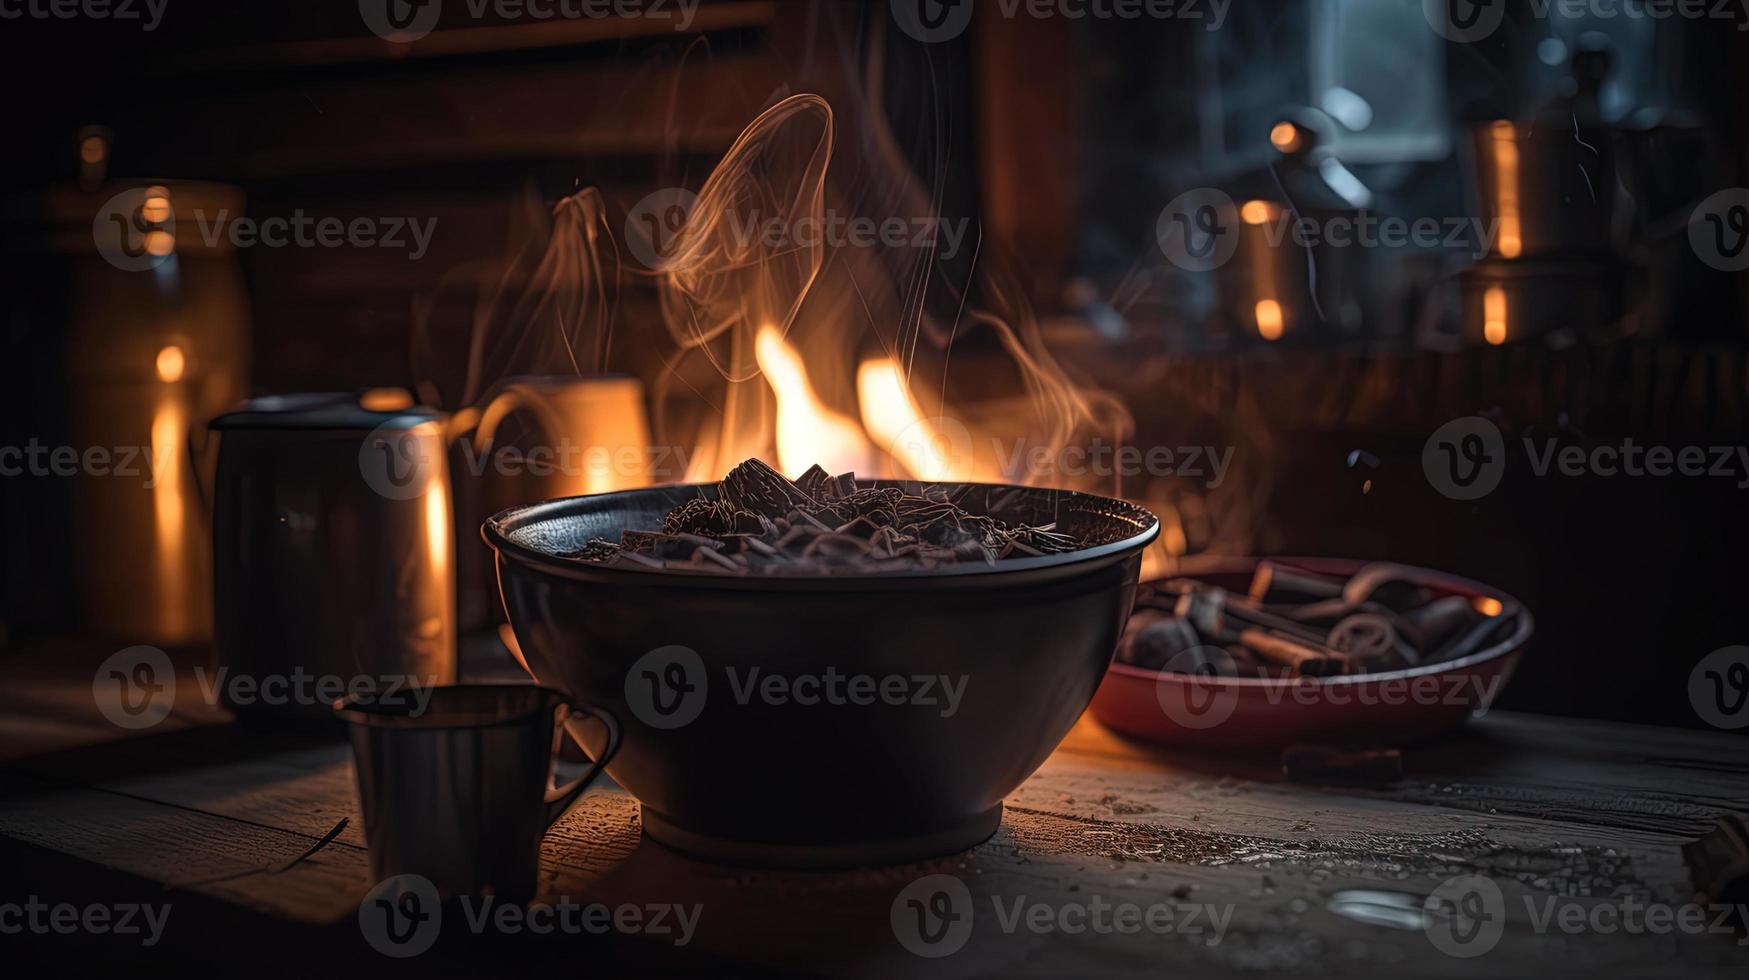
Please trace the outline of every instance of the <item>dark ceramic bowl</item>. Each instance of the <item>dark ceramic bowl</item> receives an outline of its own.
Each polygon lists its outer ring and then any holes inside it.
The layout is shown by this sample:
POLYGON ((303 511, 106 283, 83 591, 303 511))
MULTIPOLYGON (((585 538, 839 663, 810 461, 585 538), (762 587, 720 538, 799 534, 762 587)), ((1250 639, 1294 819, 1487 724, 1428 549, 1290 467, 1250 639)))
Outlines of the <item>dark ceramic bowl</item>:
MULTIPOLYGON (((963 495, 960 506, 1003 519, 1056 527, 1098 545, 1064 554, 919 570, 836 576, 749 576, 608 567, 558 557, 595 537, 616 541, 622 529, 655 529, 677 503, 715 493, 714 486, 673 486, 560 500, 508 510, 487 521, 482 534, 496 551, 502 597, 527 668, 536 680, 618 715, 625 739, 608 773, 642 802, 644 830, 664 844, 714 860, 773 866, 838 866, 905 861, 969 848, 995 832, 1003 798, 1040 766, 1088 704, 1110 660, 1134 598, 1142 550, 1159 531, 1156 517, 1135 505, 1079 493, 997 485, 930 484, 963 495)), ((916 492, 922 484, 861 480, 862 486, 899 486, 916 492)))

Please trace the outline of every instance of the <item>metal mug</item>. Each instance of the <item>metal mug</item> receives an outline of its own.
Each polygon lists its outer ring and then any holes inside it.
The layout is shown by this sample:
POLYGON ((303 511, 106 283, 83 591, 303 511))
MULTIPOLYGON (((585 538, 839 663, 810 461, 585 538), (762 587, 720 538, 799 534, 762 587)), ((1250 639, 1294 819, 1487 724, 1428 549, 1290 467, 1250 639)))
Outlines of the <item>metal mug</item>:
POLYGON ((334 703, 334 711, 349 723, 372 874, 377 882, 401 875, 419 875, 431 881, 442 898, 489 895, 500 901, 524 903, 536 894, 539 845, 545 833, 602 770, 620 746, 619 726, 609 713, 573 702, 557 690, 533 686, 480 684, 404 690, 395 694, 349 696, 334 703), (562 786, 555 785, 557 749, 566 734, 593 760, 587 769, 562 786), (584 733, 590 722, 603 732, 598 746, 584 733))

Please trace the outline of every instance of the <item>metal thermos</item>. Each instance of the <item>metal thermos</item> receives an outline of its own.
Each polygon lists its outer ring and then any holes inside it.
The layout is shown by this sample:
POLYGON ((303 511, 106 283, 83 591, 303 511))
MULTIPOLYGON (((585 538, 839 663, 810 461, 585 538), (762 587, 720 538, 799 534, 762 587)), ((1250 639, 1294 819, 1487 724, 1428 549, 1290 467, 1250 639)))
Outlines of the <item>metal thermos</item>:
POLYGON ((406 684, 453 684, 457 665, 453 521, 446 456, 446 419, 431 410, 373 411, 347 395, 299 395, 258 399, 211 423, 219 439, 213 522, 215 643, 224 678, 220 696, 231 709, 326 718, 328 702, 342 694, 388 690, 406 684))

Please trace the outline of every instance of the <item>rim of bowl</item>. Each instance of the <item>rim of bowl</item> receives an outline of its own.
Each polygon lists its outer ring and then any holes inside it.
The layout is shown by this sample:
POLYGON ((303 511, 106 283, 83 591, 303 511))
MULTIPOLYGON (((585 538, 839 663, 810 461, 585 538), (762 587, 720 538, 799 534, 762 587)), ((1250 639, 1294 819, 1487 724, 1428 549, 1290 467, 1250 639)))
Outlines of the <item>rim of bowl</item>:
MULTIPOLYGON (((1422 584, 1445 589, 1455 594, 1492 597, 1517 606, 1519 621, 1511 635, 1478 652, 1456 660, 1416 666, 1392 671, 1321 678, 1231 677, 1199 675, 1198 683, 1245 688, 1283 687, 1310 684, 1316 687, 1354 685, 1442 674, 1506 656, 1524 646, 1534 629, 1534 619, 1528 608, 1509 594, 1476 581, 1424 567, 1391 562, 1413 573, 1422 584)), ((1266 560, 1291 565, 1330 563, 1351 564, 1357 568, 1374 562, 1358 559, 1300 556, 1259 556, 1211 559, 1204 568, 1199 564, 1196 574, 1215 574, 1253 569, 1257 563, 1266 560)), ((1166 677, 1191 677, 1114 662, 1108 667, 1108 673, 1159 682, 1166 677)), ((1184 572, 1173 577, 1194 577, 1188 572, 1184 572)))
MULTIPOLYGON (((485 542, 502 556, 571 579, 697 585, 767 591, 774 587, 815 587, 831 583, 880 582, 912 582, 974 579, 980 577, 1060 568, 1117 557, 1142 548, 1151 543, 1161 530, 1159 518, 1143 506, 1109 497, 1072 490, 1004 484, 945 481, 940 485, 997 490, 1017 490, 1068 494, 1091 502, 1126 508, 1150 520, 1146 529, 1123 539, 1073 551, 985 563, 960 563, 936 569, 899 569, 877 572, 841 574, 809 574, 731 575, 711 572, 612 566, 581 562, 540 551, 511 540, 510 533, 527 525, 565 515, 585 500, 611 505, 612 501, 660 492, 715 487, 714 483, 674 484, 562 498, 508 508, 489 518, 481 527, 485 542)), ((926 481, 858 480, 859 484, 905 483, 926 481)))

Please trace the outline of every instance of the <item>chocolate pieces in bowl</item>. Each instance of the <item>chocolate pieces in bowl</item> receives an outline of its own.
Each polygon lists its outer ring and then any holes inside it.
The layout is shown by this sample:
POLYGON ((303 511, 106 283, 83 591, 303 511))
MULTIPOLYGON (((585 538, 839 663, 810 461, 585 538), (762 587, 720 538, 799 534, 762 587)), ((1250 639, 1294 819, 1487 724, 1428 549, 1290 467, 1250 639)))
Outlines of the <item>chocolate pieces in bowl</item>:
POLYGON ((999 519, 965 510, 940 486, 911 492, 896 486, 860 487, 853 474, 830 475, 816 464, 793 483, 760 460, 750 459, 738 465, 717 485, 715 498, 693 497, 668 512, 659 531, 624 530, 617 542, 594 537, 570 557, 616 566, 759 574, 788 573, 834 574, 935 568, 964 561, 993 562, 1000 559, 1071 552, 1081 545, 1075 537, 1055 531, 1055 526, 1010 525, 999 519))

